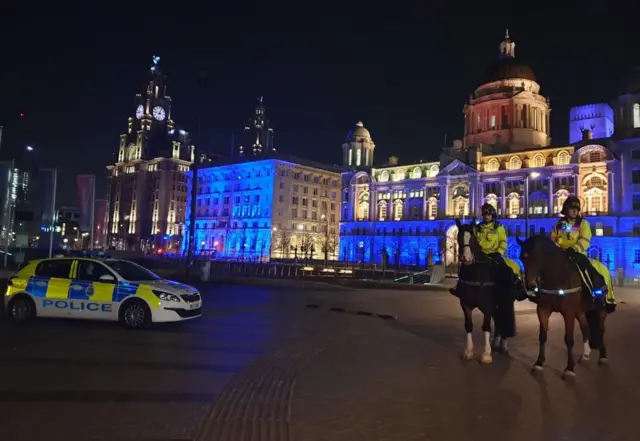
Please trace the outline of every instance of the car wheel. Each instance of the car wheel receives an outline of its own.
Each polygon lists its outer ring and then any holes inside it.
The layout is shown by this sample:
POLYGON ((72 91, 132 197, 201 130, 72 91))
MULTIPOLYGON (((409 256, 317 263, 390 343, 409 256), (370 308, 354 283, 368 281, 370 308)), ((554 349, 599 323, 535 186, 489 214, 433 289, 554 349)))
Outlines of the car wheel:
POLYGON ((36 314, 35 305, 32 299, 25 295, 19 295, 9 303, 8 312, 11 320, 16 323, 24 323, 29 321, 33 319, 36 314))
POLYGON ((148 325, 151 321, 151 313, 146 303, 140 300, 129 300, 120 310, 120 322, 126 327, 130 329, 139 329, 148 325))

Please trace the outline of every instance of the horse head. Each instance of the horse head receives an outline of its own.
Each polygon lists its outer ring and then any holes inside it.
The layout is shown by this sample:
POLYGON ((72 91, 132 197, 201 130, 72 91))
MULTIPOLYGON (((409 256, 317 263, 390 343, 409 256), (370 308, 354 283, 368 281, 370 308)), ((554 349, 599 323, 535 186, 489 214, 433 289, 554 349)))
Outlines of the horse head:
POLYGON ((520 257, 525 270, 525 283, 527 288, 539 288, 544 279, 547 284, 560 285, 565 285, 570 269, 566 258, 560 248, 553 243, 550 238, 544 235, 534 235, 523 241, 516 236, 516 241, 521 248, 520 257))
POLYGON ((458 243, 459 259, 462 264, 467 265, 473 264, 475 261, 475 255, 480 252, 479 245, 475 236, 475 218, 471 224, 462 224, 459 219, 455 219, 456 225, 458 229, 457 241, 458 243))

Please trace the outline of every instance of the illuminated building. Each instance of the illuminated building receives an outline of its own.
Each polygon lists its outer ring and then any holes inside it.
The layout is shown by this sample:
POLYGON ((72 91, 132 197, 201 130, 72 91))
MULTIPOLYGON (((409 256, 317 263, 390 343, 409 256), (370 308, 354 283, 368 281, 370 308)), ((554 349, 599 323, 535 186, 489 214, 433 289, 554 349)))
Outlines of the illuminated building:
MULTIPOLYGON (((489 69, 482 84, 477 88, 464 107, 464 138, 443 149, 439 161, 406 165, 390 164, 376 169, 370 166, 373 159, 355 163, 345 156, 345 165, 352 170, 342 174, 343 203, 341 223, 340 258, 352 261, 381 262, 384 248, 392 265, 399 263, 425 265, 430 250, 435 262, 443 260, 446 265, 458 265, 456 216, 468 220, 479 214, 481 205, 487 202, 495 206, 509 236, 508 256, 517 260, 520 250, 514 237, 525 238, 527 226, 530 233, 549 234, 558 218, 563 202, 569 194, 576 194, 582 202, 583 214, 591 225, 593 234, 589 256, 600 259, 613 272, 622 267, 627 278, 640 277, 640 134, 640 87, 609 102, 571 108, 569 123, 571 145, 551 145, 549 134, 550 101, 540 94, 540 87, 531 68, 515 60, 515 43, 507 36, 500 46, 500 60, 489 69)), ((361 132, 355 141, 355 145, 372 143, 368 132, 358 127, 361 132)))
POLYGON ((253 117, 249 119, 247 124, 244 129, 242 142, 238 147, 238 154, 241 156, 271 156, 277 151, 273 145, 274 139, 274 132, 270 125, 270 123, 266 116, 266 109, 264 105, 263 97, 258 97, 253 117))
POLYGON ((190 142, 188 133, 177 129, 171 114, 171 99, 166 93, 165 78, 158 67, 159 57, 154 57, 147 84, 142 94, 135 95, 134 116, 128 118, 127 132, 121 135, 117 163, 109 166, 107 246, 116 249, 145 249, 160 247, 177 251, 184 233, 187 195, 187 174, 194 159, 194 149, 190 142))
MULTIPOLYGON (((303 161, 291 161, 275 159, 257 159, 198 169, 198 186, 196 207, 196 254, 222 258, 265 260, 272 258, 312 258, 333 260, 337 258, 340 200, 340 171, 303 161)), ((190 209, 187 210, 187 223, 190 216, 190 209)), ((184 251, 187 238, 182 244, 184 251)))

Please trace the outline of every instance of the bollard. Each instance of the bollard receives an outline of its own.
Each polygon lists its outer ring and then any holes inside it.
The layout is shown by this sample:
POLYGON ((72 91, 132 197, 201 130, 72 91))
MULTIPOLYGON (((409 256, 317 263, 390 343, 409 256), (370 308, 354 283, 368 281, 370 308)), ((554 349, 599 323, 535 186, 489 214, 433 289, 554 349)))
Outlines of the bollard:
POLYGON ((617 269, 618 285, 619 287, 623 287, 624 285, 624 270, 623 268, 619 268, 617 269))
POLYGON ((201 268, 202 273, 201 274, 201 281, 204 282, 208 282, 210 278, 211 266, 211 262, 209 261, 205 261, 207 262, 204 262, 201 268))

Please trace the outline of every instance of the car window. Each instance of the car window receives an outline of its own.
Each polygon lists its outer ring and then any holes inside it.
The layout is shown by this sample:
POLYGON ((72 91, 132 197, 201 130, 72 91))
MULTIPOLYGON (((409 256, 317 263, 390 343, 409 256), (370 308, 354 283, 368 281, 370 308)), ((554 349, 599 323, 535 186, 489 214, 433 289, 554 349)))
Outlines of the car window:
POLYGON ((113 275, 105 266, 97 262, 80 260, 82 261, 78 261, 77 278, 79 280, 96 282, 99 281, 100 277, 104 275, 113 275))
POLYGON ((71 260, 48 260, 39 263, 35 271, 35 275, 39 277, 69 278, 70 271, 72 262, 71 260))
POLYGON ((130 281, 147 281, 160 279, 157 275, 148 270, 143 267, 132 262, 121 260, 106 260, 104 263, 119 274, 124 279, 130 281))

